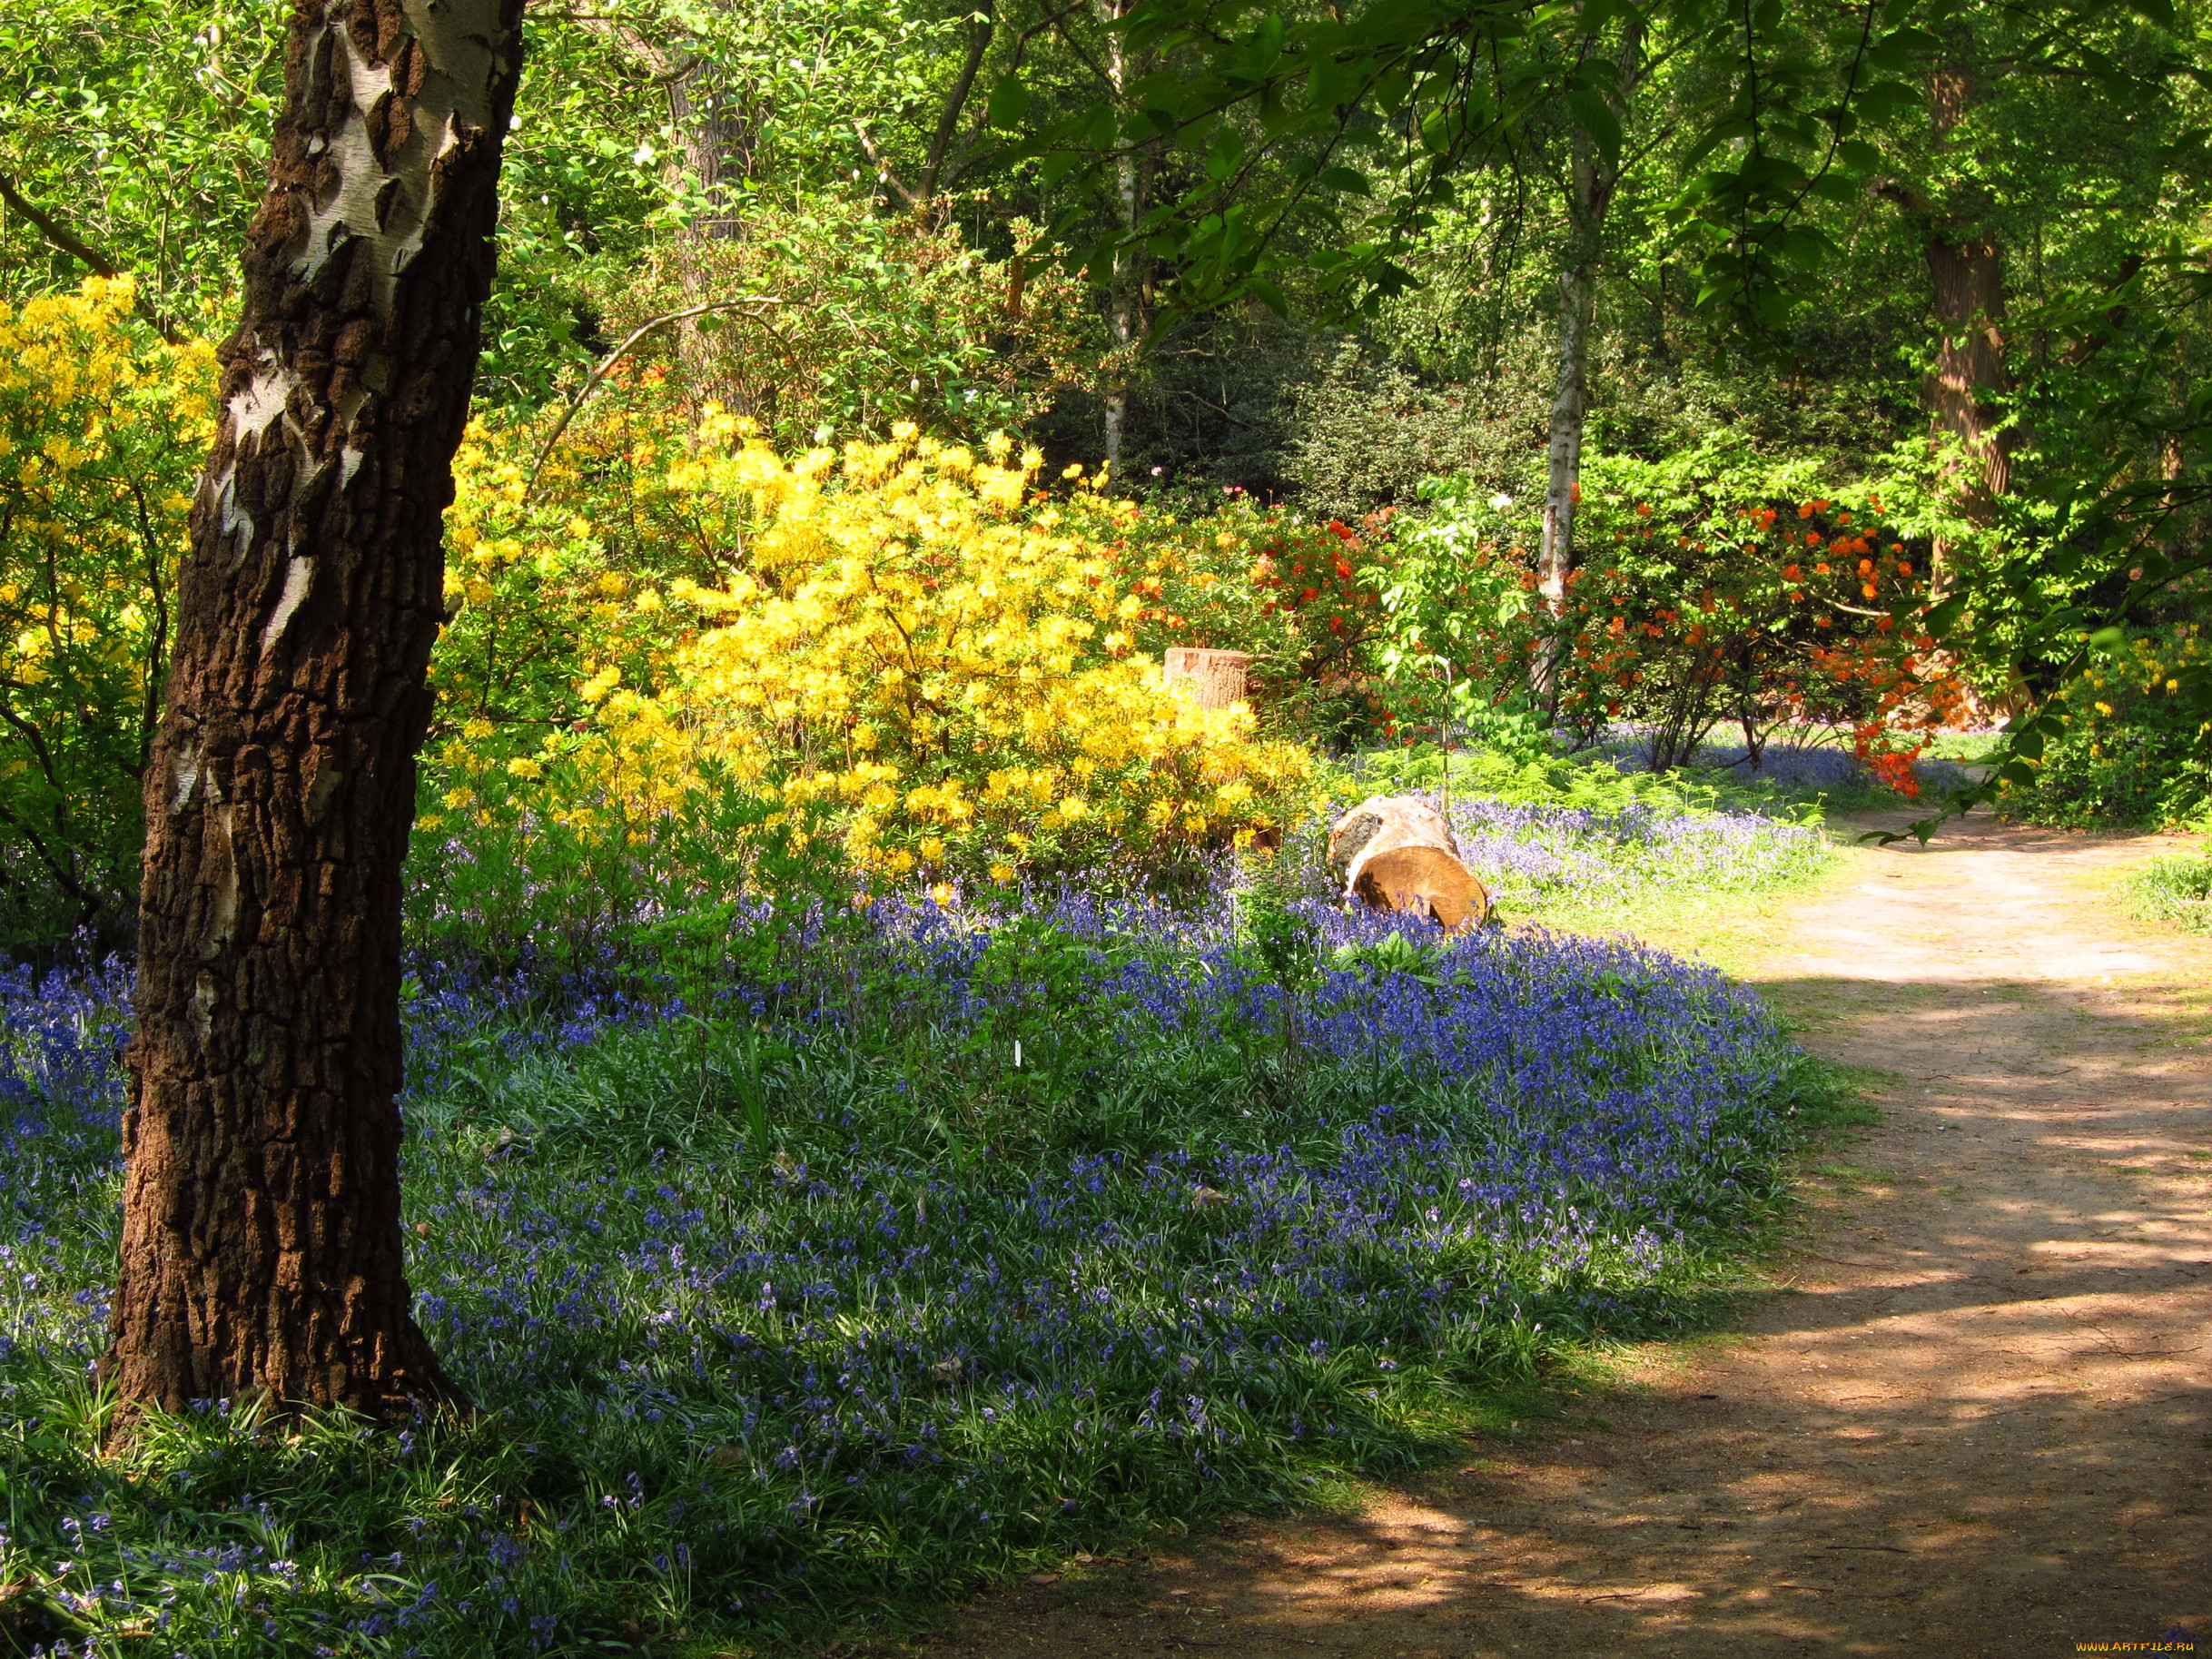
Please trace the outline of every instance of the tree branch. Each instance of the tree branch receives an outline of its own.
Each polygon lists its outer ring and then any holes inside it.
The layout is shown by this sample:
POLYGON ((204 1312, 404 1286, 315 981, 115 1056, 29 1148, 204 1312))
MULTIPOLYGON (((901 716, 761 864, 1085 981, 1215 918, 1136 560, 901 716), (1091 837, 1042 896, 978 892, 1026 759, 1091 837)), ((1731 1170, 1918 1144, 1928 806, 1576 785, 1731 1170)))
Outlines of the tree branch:
MULTIPOLYGON (((129 275, 113 260, 70 232, 66 227, 22 195, 12 177, 0 173, 0 202, 28 222, 54 247, 89 268, 95 275, 111 279, 129 275)), ((142 287, 133 283, 133 307, 171 344, 180 343, 183 336, 173 324, 145 299, 142 287)))
POLYGON ((876 167, 879 176, 895 191, 910 208, 917 208, 924 204, 929 193, 927 190, 918 193, 907 187, 900 181, 880 152, 863 122, 854 117, 852 126, 871 163, 876 167))
POLYGON ((972 23, 969 48, 955 82, 947 94, 930 146, 919 193, 924 202, 934 196, 948 153, 974 83, 993 38, 996 26, 993 0, 983 0, 972 23))
POLYGON ((594 389, 648 332, 662 326, 715 311, 736 310, 747 306, 782 304, 781 299, 753 295, 744 299, 698 304, 659 315, 638 326, 595 368, 558 419, 538 452, 518 506, 528 504, 544 466, 565 430, 594 389))

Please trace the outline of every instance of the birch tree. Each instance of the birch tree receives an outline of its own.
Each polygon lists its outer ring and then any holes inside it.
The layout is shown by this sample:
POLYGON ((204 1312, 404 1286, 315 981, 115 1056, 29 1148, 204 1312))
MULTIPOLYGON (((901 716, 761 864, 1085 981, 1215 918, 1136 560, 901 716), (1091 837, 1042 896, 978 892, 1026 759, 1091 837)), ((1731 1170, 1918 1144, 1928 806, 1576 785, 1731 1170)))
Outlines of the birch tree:
POLYGON ((492 269, 497 179, 520 68, 521 0, 297 0, 290 23, 283 100, 263 200, 247 238, 242 321, 222 348, 222 425, 194 501, 166 705, 144 780, 147 821, 120 1282, 101 1375, 132 1411, 217 1397, 354 1409, 387 1418, 459 1396, 411 1317, 400 1220, 400 875, 415 799, 415 755, 430 718, 427 661, 442 617, 441 518, 468 408, 492 269))

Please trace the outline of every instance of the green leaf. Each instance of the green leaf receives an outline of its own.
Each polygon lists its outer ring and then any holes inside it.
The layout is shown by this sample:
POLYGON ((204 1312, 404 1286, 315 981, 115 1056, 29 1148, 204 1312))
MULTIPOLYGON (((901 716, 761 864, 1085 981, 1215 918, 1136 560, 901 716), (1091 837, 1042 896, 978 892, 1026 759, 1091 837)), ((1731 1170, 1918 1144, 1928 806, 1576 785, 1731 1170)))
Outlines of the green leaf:
POLYGON ((992 88, 988 102, 987 118, 991 125, 1001 130, 1012 130, 1020 126, 1029 108, 1030 94, 1017 75, 1010 74, 1000 78, 992 88))
POLYGON ((1251 293, 1279 316, 1287 319, 1290 314, 1287 298, 1274 282, 1264 275, 1253 274, 1246 279, 1245 285, 1251 293))
POLYGON ((1584 89, 1567 93, 1567 101, 1575 116, 1609 162, 1617 161, 1623 141, 1623 132, 1619 119, 1610 102, 1603 94, 1594 90, 1584 89))

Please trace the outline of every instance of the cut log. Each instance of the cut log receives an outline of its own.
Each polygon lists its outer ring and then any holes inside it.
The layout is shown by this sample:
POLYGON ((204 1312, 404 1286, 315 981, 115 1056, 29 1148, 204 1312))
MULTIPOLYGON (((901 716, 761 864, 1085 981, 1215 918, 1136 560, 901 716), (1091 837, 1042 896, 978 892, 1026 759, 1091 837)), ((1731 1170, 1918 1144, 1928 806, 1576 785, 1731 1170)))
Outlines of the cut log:
POLYGON ((1488 918, 1490 904, 1486 888, 1454 854, 1431 846, 1401 846, 1384 850, 1366 858, 1355 878, 1354 895, 1372 908, 1403 913, 1427 915, 1448 932, 1457 932, 1479 925, 1488 918))
POLYGON ((1328 864, 1348 897, 1354 896, 1363 861, 1383 852, 1407 846, 1428 846, 1457 858, 1459 850, 1447 821, 1437 811, 1409 797, 1371 796, 1343 815, 1332 830, 1328 847, 1328 864))

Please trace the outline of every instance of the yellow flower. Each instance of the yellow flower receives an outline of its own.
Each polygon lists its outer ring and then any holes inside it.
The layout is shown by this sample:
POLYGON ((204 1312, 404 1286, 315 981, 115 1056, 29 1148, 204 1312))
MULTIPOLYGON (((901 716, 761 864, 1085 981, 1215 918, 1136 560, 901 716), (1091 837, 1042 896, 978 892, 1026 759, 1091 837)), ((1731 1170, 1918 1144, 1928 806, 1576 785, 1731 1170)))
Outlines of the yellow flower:
POLYGON ((990 878, 995 883, 1005 884, 1013 880, 1016 873, 1013 866, 1002 861, 992 862, 989 868, 990 878))
POLYGON ((525 779, 536 779, 543 776, 543 768, 538 761, 529 757, 525 756, 510 759, 507 764, 506 770, 509 775, 525 779))

